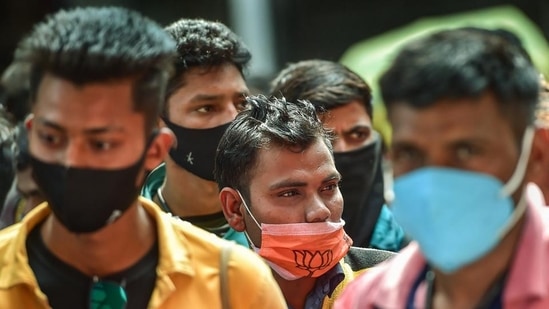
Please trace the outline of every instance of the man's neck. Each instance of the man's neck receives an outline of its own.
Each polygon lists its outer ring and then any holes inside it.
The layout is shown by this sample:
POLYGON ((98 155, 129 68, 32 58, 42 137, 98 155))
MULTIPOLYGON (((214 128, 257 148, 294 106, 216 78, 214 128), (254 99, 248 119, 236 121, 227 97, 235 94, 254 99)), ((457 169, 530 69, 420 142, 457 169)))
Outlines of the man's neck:
POLYGON ((288 305, 293 309, 303 309, 305 305, 308 294, 312 291, 316 283, 317 278, 310 278, 308 277, 290 281, 280 277, 277 273, 273 271, 273 276, 277 282, 288 305))
POLYGON ((205 180, 180 167, 170 160, 166 160, 166 178, 161 190, 163 197, 173 214, 181 217, 185 217, 207 215, 221 212, 221 205, 218 196, 219 192, 216 182, 205 180))
POLYGON ((523 228, 526 216, 523 216, 496 247, 489 253, 477 261, 451 274, 446 274, 435 269, 435 276, 433 300, 433 308, 446 308, 450 309, 455 308, 473 308, 480 303, 491 287, 507 273, 511 265, 516 247, 518 245, 523 228))
POLYGON ((85 234, 74 234, 69 231, 51 214, 42 225, 41 236, 47 248, 56 256, 67 264, 90 276, 104 276, 124 270, 138 262, 153 246, 157 235, 155 222, 137 202, 112 224, 108 225, 96 232, 85 234))

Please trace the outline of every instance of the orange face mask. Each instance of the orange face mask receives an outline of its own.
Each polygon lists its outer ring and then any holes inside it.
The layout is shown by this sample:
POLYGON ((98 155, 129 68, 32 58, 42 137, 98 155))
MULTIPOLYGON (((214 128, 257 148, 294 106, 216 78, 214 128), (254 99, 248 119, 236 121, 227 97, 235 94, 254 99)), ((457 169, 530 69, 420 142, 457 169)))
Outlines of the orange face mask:
POLYGON ((303 223, 287 224, 259 224, 253 215, 238 191, 246 209, 254 221, 261 230, 261 248, 257 248, 249 238, 248 239, 254 251, 264 258, 273 270, 286 280, 294 280, 305 277, 319 277, 334 267, 347 253, 353 241, 344 231, 343 227, 345 223, 343 220, 336 222, 303 223))

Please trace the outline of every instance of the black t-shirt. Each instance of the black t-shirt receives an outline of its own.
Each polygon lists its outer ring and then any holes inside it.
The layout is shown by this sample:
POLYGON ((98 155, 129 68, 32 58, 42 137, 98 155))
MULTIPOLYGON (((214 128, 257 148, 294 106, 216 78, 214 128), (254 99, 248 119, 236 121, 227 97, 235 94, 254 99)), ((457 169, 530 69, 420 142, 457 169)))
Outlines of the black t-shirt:
MULTIPOLYGON (((50 306, 54 309, 60 309, 89 308, 89 300, 93 279, 71 266, 63 262, 47 249, 41 237, 39 225, 32 230, 26 242, 26 248, 28 253, 29 263, 36 277, 41 290, 48 298, 50 306)), ((149 252, 135 264, 124 271, 99 279, 123 284, 128 300, 126 308, 130 309, 147 308, 156 280, 156 268, 159 256, 158 244, 156 242, 149 252)))

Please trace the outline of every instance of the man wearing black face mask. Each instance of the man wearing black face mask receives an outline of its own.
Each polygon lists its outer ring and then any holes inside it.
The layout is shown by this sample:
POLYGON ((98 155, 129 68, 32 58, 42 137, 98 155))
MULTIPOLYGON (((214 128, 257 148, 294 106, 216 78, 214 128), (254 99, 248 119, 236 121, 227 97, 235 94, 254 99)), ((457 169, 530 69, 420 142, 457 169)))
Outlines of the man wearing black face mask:
POLYGON ((170 152, 164 163, 150 174, 142 191, 142 195, 155 201, 163 210, 188 221, 225 239, 233 240, 240 244, 247 246, 247 241, 243 234, 230 228, 223 215, 218 198, 218 189, 213 177, 214 158, 216 149, 222 134, 240 110, 244 108, 244 97, 248 91, 243 75, 243 70, 251 58, 249 51, 237 36, 222 23, 196 19, 181 19, 165 29, 176 40, 178 55, 175 64, 176 72, 169 82, 166 105, 162 117, 162 122, 176 134, 177 144, 170 152))
POLYGON ((354 241, 355 246, 397 251, 403 246, 403 231, 394 221, 390 210, 385 206, 382 164, 382 142, 378 133, 372 129, 372 117, 371 92, 369 86, 357 75, 342 65, 331 61, 315 60, 308 60, 289 65, 279 73, 272 83, 271 94, 275 96, 284 96, 290 103, 300 99, 309 100, 316 108, 328 111, 322 120, 325 126, 333 131, 337 137, 333 143, 335 166, 342 176, 340 187, 344 200, 344 209, 342 217, 346 222, 345 229, 354 241))
POLYGON ((35 26, 31 34, 20 43, 15 53, 15 60, 30 65, 30 91, 31 113, 25 123, 28 133, 28 146, 32 175, 46 201, 29 212, 20 222, 0 231, 0 308, 53 308, 58 309, 89 308, 131 309, 148 308, 224 308, 228 305, 233 308, 284 308, 284 302, 267 266, 251 252, 164 213, 153 202, 138 196, 146 174, 163 160, 174 140, 170 129, 157 127, 175 52, 175 44, 160 26, 136 12, 121 8, 107 7, 103 8, 80 8, 58 12, 35 26), (224 285, 231 285, 230 293, 219 293, 224 285))

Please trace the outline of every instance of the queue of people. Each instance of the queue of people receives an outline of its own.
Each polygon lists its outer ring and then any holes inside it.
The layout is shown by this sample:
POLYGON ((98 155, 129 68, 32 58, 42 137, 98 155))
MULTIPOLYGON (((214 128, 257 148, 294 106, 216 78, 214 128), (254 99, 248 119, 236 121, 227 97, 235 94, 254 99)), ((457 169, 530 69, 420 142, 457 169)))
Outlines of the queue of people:
POLYGON ((136 11, 117 7, 88 7, 59 11, 40 22, 16 47, 13 63, 2 76, 3 107, 0 111, 13 126, 1 135, 0 169, 5 177, 0 227, 0 308, 280 308, 303 309, 332 308, 549 308, 549 269, 545 269, 549 256, 547 191, 548 133, 546 121, 547 87, 516 35, 507 31, 469 27, 434 32, 405 44, 379 82, 394 135, 387 149, 373 126, 372 88, 351 69, 333 61, 310 59, 287 65, 273 80, 266 94, 250 94, 244 72, 252 56, 242 40, 223 23, 199 19, 181 19, 164 28, 136 11), (395 185, 386 188, 382 161, 391 161, 395 185), (385 200, 387 190, 395 192, 393 200, 385 200))

